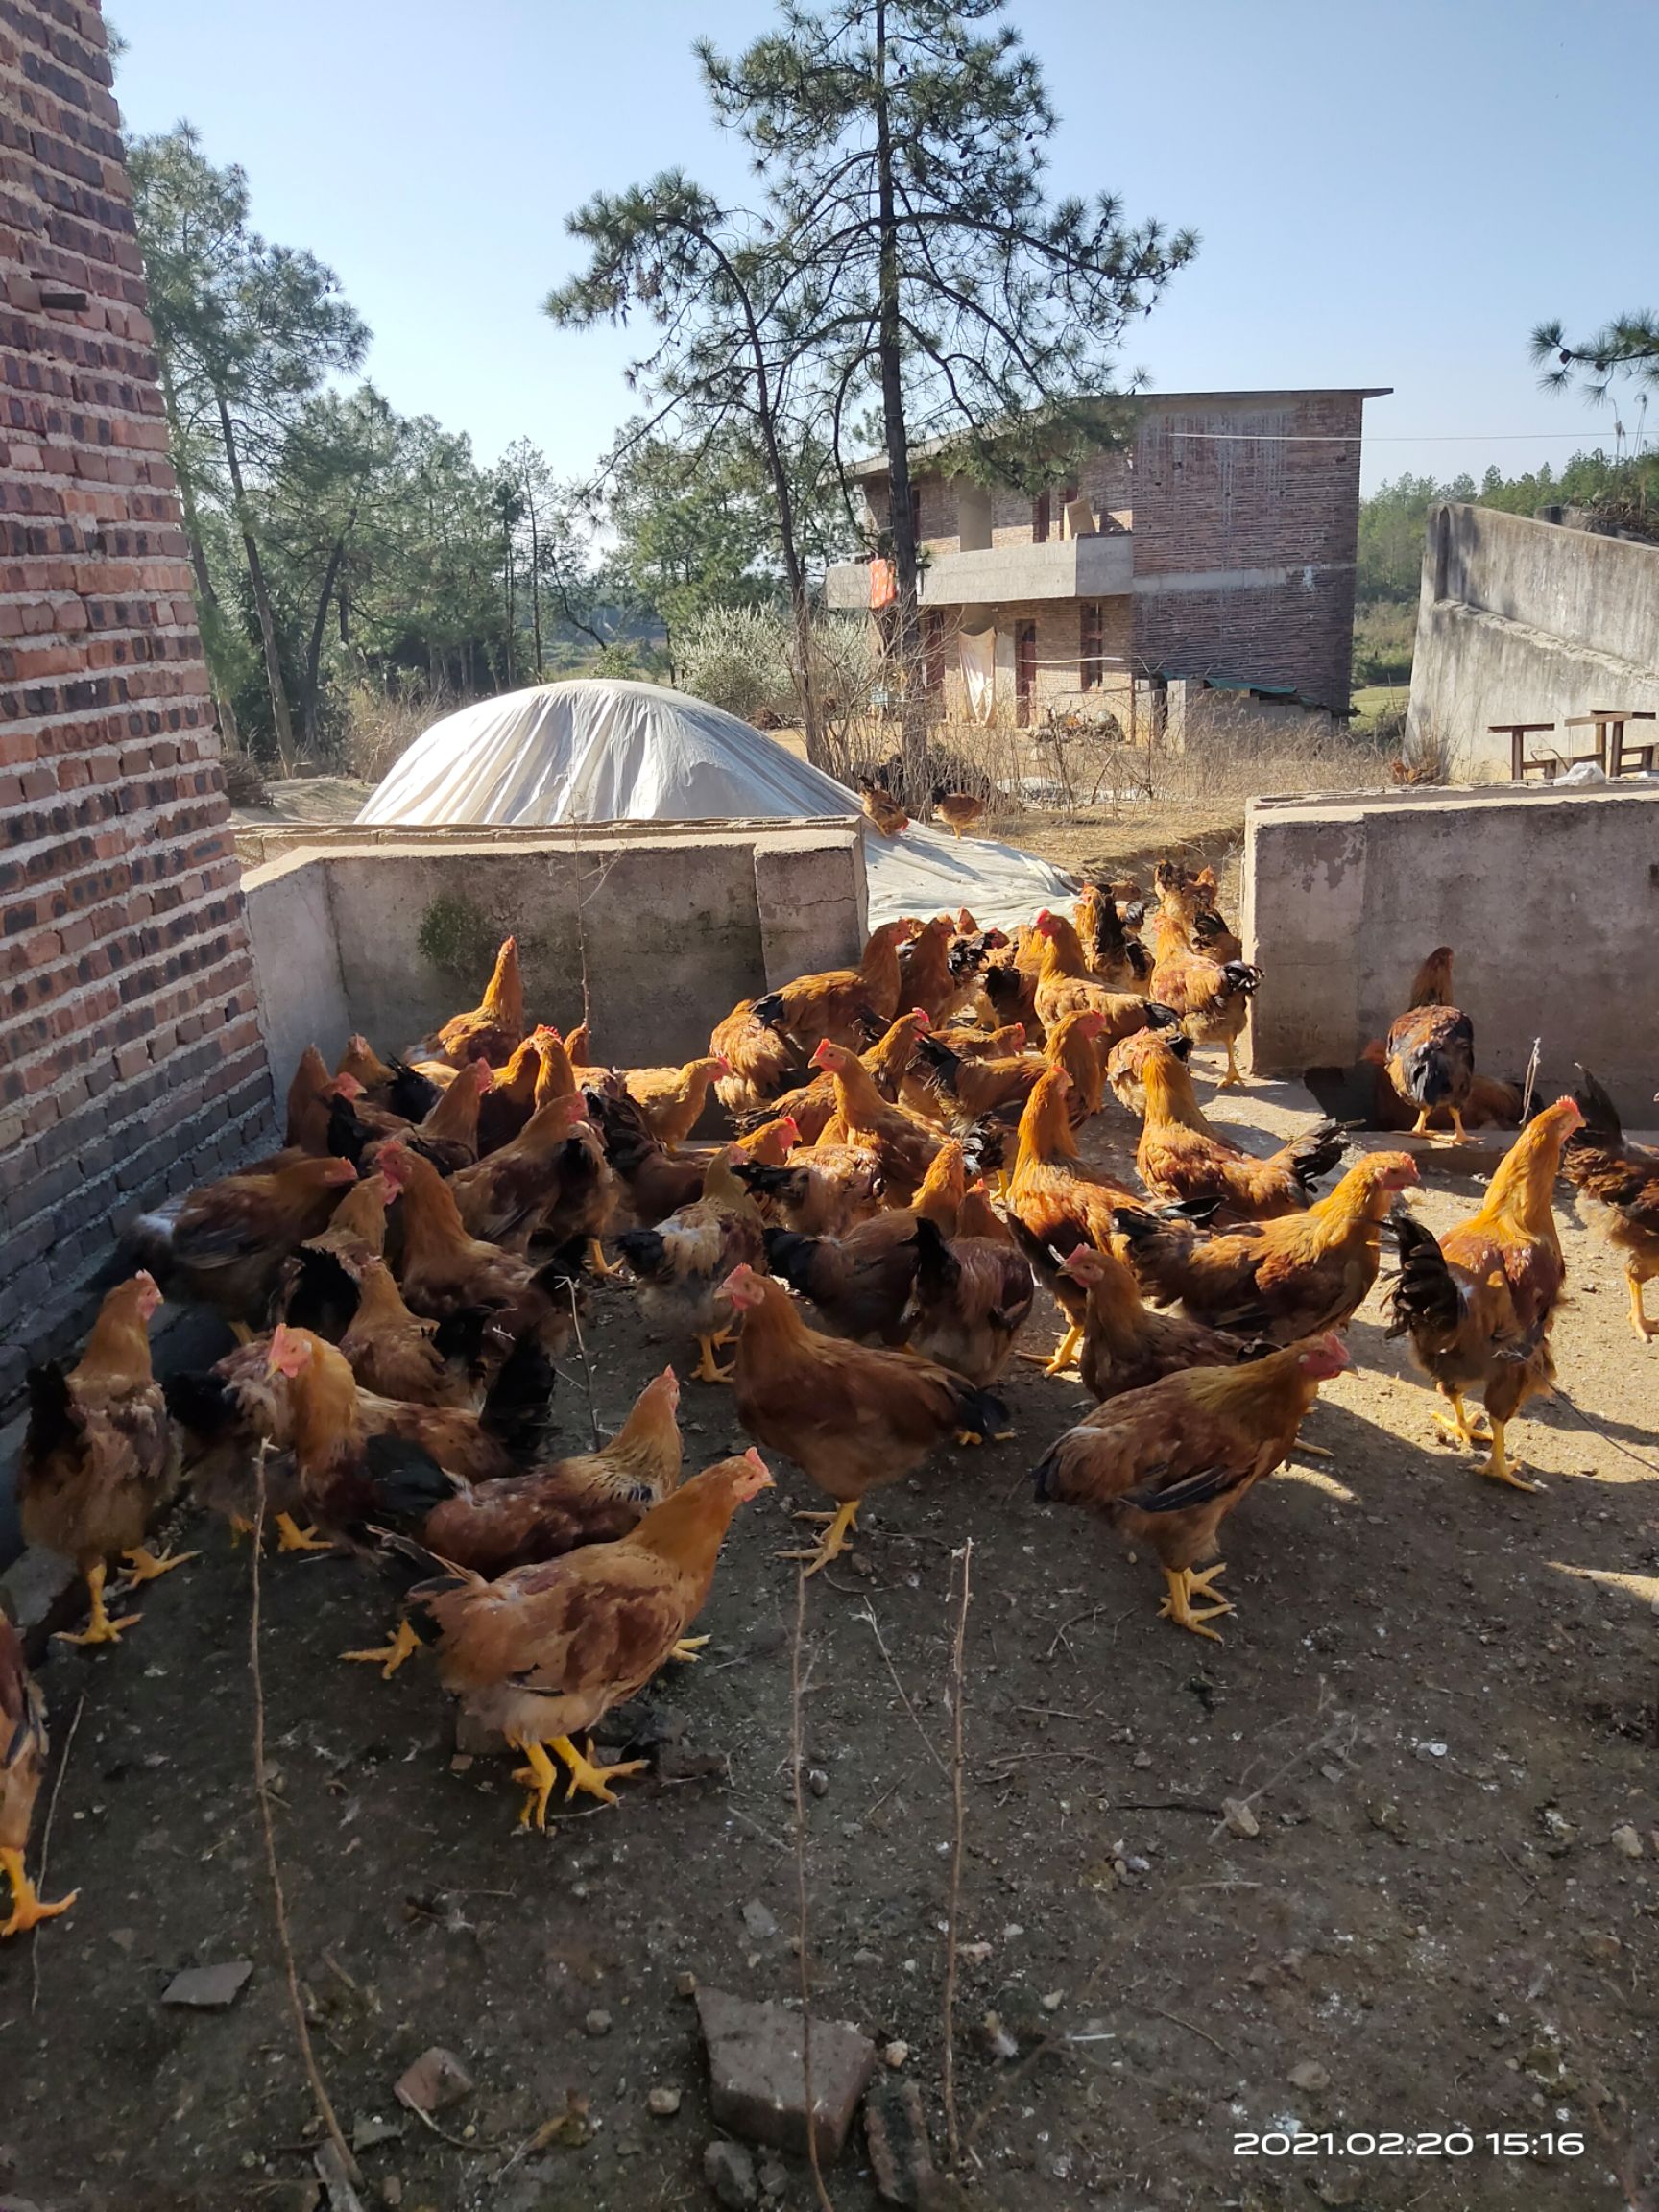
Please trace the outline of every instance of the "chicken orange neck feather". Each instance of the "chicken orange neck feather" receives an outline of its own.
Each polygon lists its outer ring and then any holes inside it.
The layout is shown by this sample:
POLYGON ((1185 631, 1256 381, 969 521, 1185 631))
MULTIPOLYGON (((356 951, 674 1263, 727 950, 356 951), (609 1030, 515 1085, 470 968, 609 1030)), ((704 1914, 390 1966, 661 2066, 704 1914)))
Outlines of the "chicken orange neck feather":
POLYGON ((75 1374, 90 1374, 134 1385, 148 1384, 154 1380, 148 1323, 139 1304, 141 1286, 135 1281, 119 1286, 103 1300, 75 1374))

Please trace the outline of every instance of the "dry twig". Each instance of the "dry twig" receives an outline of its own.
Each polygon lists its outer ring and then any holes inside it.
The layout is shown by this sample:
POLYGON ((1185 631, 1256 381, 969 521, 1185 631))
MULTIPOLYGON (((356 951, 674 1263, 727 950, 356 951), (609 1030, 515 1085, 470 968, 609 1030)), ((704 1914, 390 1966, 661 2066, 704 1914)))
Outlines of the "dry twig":
POLYGON ((806 1575, 798 1568, 797 1603, 790 1665, 791 1719, 791 1755, 804 2082, 807 2147, 815 2193, 822 2212, 835 2212, 822 2172, 816 2137, 816 2101, 812 2072, 812 2022, 806 1868, 806 1838, 802 1729, 802 1654, 806 1606, 806 1575))
MULTIPOLYGON (((37 1872, 39 1889, 43 1895, 46 1889, 52 1831, 76 1736, 84 1708, 85 1696, 84 1692, 79 1697, 60 1759, 48 1806, 47 1817, 42 1832, 37 1872)), ((40 1991, 40 1922, 32 1934, 31 1952, 32 1992, 30 2008, 32 2016, 37 2008, 40 1991)))
POLYGON ((942 2008, 942 2093, 946 2118, 948 2156, 953 2171, 960 2162, 961 2145, 955 2079, 954 2027, 962 1863, 965 1829, 965 1647, 970 1599, 973 1540, 969 1537, 961 1550, 961 1592, 952 1649, 950 1687, 952 1721, 951 1777, 953 1819, 950 1882, 947 1917, 947 1944, 942 2008))

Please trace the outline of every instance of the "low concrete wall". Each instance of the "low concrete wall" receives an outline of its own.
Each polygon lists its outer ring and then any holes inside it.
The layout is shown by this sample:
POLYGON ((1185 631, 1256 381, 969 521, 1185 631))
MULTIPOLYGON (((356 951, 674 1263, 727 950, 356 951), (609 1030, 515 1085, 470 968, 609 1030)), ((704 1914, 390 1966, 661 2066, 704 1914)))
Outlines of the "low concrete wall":
POLYGON ((1629 1127, 1650 1126, 1659 1070, 1659 998, 1647 974, 1659 923, 1659 790, 1649 787, 1555 793, 1535 786, 1337 799, 1253 800, 1247 808, 1243 920, 1247 956, 1264 969, 1250 1030, 1252 1067, 1269 1074, 1295 1073, 1311 1065, 1347 1064, 1404 1009, 1411 977, 1427 953, 1442 942, 1455 947, 1456 1000, 1475 1022, 1478 1066, 1494 1074, 1519 1075, 1541 1038, 1541 1085, 1551 1094, 1572 1083, 1574 1061, 1583 1061, 1610 1086, 1629 1127))
POLYGON ((265 1029, 278 1098, 305 1044, 315 1041, 331 1063, 353 1028, 398 1053, 479 996, 496 942, 511 931, 519 939, 529 1018, 570 1026, 589 1014, 595 1052, 627 1066, 679 1062, 706 1049, 710 1029, 735 1003, 806 970, 855 961, 864 933, 866 903, 861 832, 852 821, 733 828, 621 826, 572 832, 301 832, 305 841, 244 876, 265 1029))
MULTIPOLYGON (((1488 725, 1505 721, 1557 722, 1604 707, 1659 709, 1659 548, 1461 504, 1448 504, 1429 516, 1407 722, 1407 743, 1440 734, 1462 774, 1505 780, 1509 773, 1509 739, 1488 735, 1488 725)), ((1564 756, 1587 749, 1593 732, 1557 730, 1554 738, 1533 737, 1528 750, 1539 753, 1553 742, 1564 756)))

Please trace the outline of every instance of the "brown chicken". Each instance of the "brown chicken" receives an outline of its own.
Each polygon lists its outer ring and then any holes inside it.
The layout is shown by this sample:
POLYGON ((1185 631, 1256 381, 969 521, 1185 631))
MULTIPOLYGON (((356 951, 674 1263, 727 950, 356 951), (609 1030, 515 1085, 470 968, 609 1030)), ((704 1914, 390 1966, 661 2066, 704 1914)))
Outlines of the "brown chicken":
POLYGON ((1412 1135, 1424 1135, 1437 1108, 1449 1114, 1455 1141, 1465 1141, 1463 1111, 1469 1102, 1474 1077, 1474 1036, 1472 1021, 1451 1002, 1453 950, 1443 945, 1431 952, 1414 979, 1408 1010, 1393 1022, 1384 1041, 1383 1055, 1387 1077, 1397 1092, 1418 1109, 1412 1135))
POLYGON ((1087 1504, 1109 1514, 1127 1539, 1156 1552, 1166 1583, 1159 1616, 1194 1634, 1221 1641, 1208 1622, 1236 1609, 1214 1589, 1225 1563, 1214 1559, 1220 1524, 1258 1479, 1273 1472, 1293 1449, 1301 1422, 1317 1397, 1318 1385, 1355 1364, 1338 1336, 1321 1334, 1239 1366, 1190 1368, 1109 1400, 1059 1438, 1034 1472, 1037 1500, 1087 1504), (1194 1597, 1208 1601, 1195 1611, 1194 1597))
POLYGON ((398 1274, 403 1297, 416 1313, 441 1322, 470 1309, 488 1311, 510 1340, 532 1337, 551 1360, 559 1358, 575 1325, 575 1286, 562 1260, 541 1266, 469 1235, 449 1188, 431 1163, 397 1144, 387 1144, 378 1155, 378 1169, 390 1190, 401 1198, 403 1243, 398 1274))
MULTIPOLYGON (((378 1259, 369 1259, 356 1273, 357 1303, 351 1319, 338 1343, 361 1389, 384 1398, 423 1406, 457 1406, 474 1410, 479 1397, 475 1381, 435 1342, 441 1324, 415 1314, 407 1306, 389 1268, 378 1259)), ((290 1327, 307 1327, 303 1321, 290 1319, 290 1327)))
POLYGON ((1548 1335, 1566 1273, 1551 1196, 1565 1144, 1585 1119, 1575 1099, 1566 1096, 1539 1113, 1520 1135, 1493 1176, 1478 1212, 1439 1238, 1402 1209, 1394 1216, 1402 1266, 1392 1295, 1391 1334, 1408 1335, 1414 1357, 1451 1406, 1451 1417, 1435 1416, 1442 1431, 1465 1447, 1490 1443, 1481 1475, 1525 1491, 1538 1487, 1517 1473, 1505 1451, 1505 1427, 1530 1397, 1550 1391, 1555 1373, 1548 1335), (1469 1419, 1463 1400, 1478 1389, 1491 1421, 1490 1438, 1479 1435, 1469 1419))
POLYGON ((347 1188, 324 1229, 307 1240, 282 1264, 278 1299, 280 1317, 337 1341, 357 1309, 359 1274, 371 1262, 384 1257, 387 1247, 387 1186, 378 1174, 370 1174, 347 1188))
POLYGON ((896 837, 908 828, 910 819, 904 807, 880 785, 862 776, 859 780, 862 810, 883 837, 896 837))
MULTIPOLYGON (((401 1139, 410 1149, 429 1161, 445 1175, 451 1175, 476 1164, 479 1157, 479 1126, 483 1096, 493 1087, 490 1064, 480 1056, 470 1062, 447 1087, 426 1117, 401 1139)), ((378 1155, 372 1150, 363 1153, 363 1166, 374 1166, 378 1155)))
POLYGON ((132 1581, 147 1582, 197 1554, 154 1555, 145 1545, 148 1528, 176 1488, 180 1464, 162 1392, 153 1375, 148 1322, 162 1301, 153 1278, 142 1272, 106 1295, 80 1361, 69 1371, 48 1362, 29 1373, 29 1418, 18 1467, 17 1495, 24 1539, 71 1560, 86 1582, 91 1605, 88 1627, 61 1640, 84 1647, 114 1643, 140 1616, 110 1620, 104 1598, 109 1557, 121 1553, 132 1581))
POLYGON ((1079 1155, 1070 1118, 1070 1078, 1061 1069, 1048 1069, 1035 1085, 1020 1122, 1015 1163, 1009 1181, 1006 1204, 1031 1235, 1063 1255, 1084 1241, 1105 1246, 1112 1234, 1115 1208, 1140 1204, 1135 1193, 1110 1176, 1086 1165, 1079 1155))
POLYGON ((1034 993, 1035 1011, 1046 1034, 1056 1028, 1068 1014, 1087 1009, 1097 1011, 1104 1017, 1101 1037, 1106 1050, 1124 1037, 1149 1025, 1151 1019, 1144 994, 1110 990, 1091 974, 1075 928, 1068 918, 1044 909, 1032 927, 1043 949, 1034 993))
POLYGON ((941 913, 920 927, 900 950, 900 1004, 922 1009, 933 1024, 942 1021, 948 1010, 961 1001, 961 986, 951 965, 951 950, 956 933, 954 917, 941 913))
POLYGON ((641 1111, 651 1131, 672 1156, 687 1139, 704 1111, 709 1090, 717 1079, 733 1074, 732 1065, 723 1054, 710 1053, 677 1068, 634 1069, 623 1071, 625 1088, 641 1111))
POLYGON ((76 1901, 77 1891, 50 1904, 40 1898, 26 1871, 26 1850, 36 1802, 45 1771, 49 1753, 44 1698, 29 1672, 21 1641, 7 1616, 0 1611, 0 1875, 6 1876, 11 1891, 11 1911, 0 1926, 0 1941, 24 1933, 66 1911, 76 1901))
POLYGON ((1179 1314, 1156 1310, 1145 1304, 1131 1270, 1111 1252, 1081 1245, 1060 1263, 1060 1270, 1086 1292, 1079 1357, 1080 1377, 1089 1392, 1102 1403, 1189 1367, 1236 1365, 1249 1348, 1244 1338, 1217 1331, 1179 1314))
POLYGON ((974 829, 983 818, 986 812, 985 798, 958 790, 950 790, 941 785, 934 788, 931 795, 932 812, 951 829, 954 837, 959 840, 967 830, 974 829))
POLYGON ((1072 910, 1075 930, 1089 973, 1111 990, 1144 992, 1151 971, 1152 961, 1139 939, 1128 936, 1117 903, 1108 888, 1086 882, 1072 910))
POLYGON ((745 999, 712 1030, 709 1051, 726 1059, 732 1072, 717 1079, 715 1090, 721 1104, 733 1118, 759 1113, 798 1080, 804 1058, 788 1039, 755 1017, 756 1000, 745 999))
MULTIPOLYGON (((680 1387, 672 1366, 645 1385, 618 1433, 591 1453, 541 1464, 529 1473, 462 1486, 409 1531, 428 1549, 460 1567, 488 1575, 557 1556, 589 1543, 613 1541, 628 1533, 648 1510, 679 1487, 684 1452, 678 1421, 680 1387)), ((397 1526, 388 1503, 387 1525, 397 1526)))
POLYGON ((400 1059, 383 1060, 364 1035, 353 1032, 337 1066, 336 1079, 349 1074, 362 1085, 369 1104, 395 1114, 414 1124, 425 1118, 456 1071, 446 1066, 443 1069, 444 1083, 418 1071, 400 1059))
POLYGON ((1155 1052, 1169 1050, 1183 1062, 1190 1061, 1193 1040, 1178 1028, 1153 1027, 1135 1033, 1113 1046, 1104 1058, 1105 1080, 1119 1103, 1138 1118, 1144 1117, 1146 1102, 1142 1071, 1146 1059, 1155 1052))
POLYGON ((1149 986, 1151 998, 1174 1010, 1194 1044, 1224 1046, 1227 1068, 1219 1088, 1237 1088, 1243 1080, 1236 1058, 1236 1046, 1247 1022, 1250 998, 1261 982, 1261 970, 1235 958, 1224 962, 1191 951, 1183 923, 1167 911, 1157 917, 1154 932, 1155 961, 1149 986))
POLYGON ((505 1065, 523 1040, 524 1022, 522 979, 516 937, 508 936, 501 945, 482 1003, 470 1012, 455 1016, 438 1031, 410 1048, 405 1057, 409 1062, 434 1061, 459 1069, 470 1060, 481 1059, 493 1067, 505 1065))
POLYGON ((902 919, 880 926, 868 937, 858 968, 805 976, 753 1002, 752 1020, 783 1035, 804 1058, 825 1040, 853 1049, 869 1042, 871 1034, 893 1020, 900 1002, 899 947, 918 926, 913 921, 902 919))
POLYGON ((1218 1328, 1234 1329, 1282 1344, 1345 1327, 1377 1280, 1382 1220, 1395 1193, 1419 1182, 1417 1165, 1405 1153, 1383 1152, 1362 1157, 1310 1211, 1208 1237, 1188 1222, 1155 1216, 1132 1204, 1118 1207, 1118 1254, 1126 1258, 1144 1290, 1165 1303, 1180 1299, 1190 1314, 1218 1328))
MULTIPOLYGON (((477 1157, 483 1160, 517 1138, 535 1111, 541 1073, 541 1037, 539 1031, 519 1044, 505 1066, 495 1071, 478 1102, 476 1132, 477 1157)), ((570 1092, 576 1088, 572 1078, 570 1092)))
MULTIPOLYGON (((1085 1009, 1066 1016, 1046 1039, 1043 1058, 1048 1065, 1061 1067, 1073 1085, 1069 1111, 1075 1125, 1101 1110, 1105 1089, 1107 1019, 1096 1009, 1085 1009)), ((1142 1029, 1116 1049, 1124 1049, 1141 1038, 1168 1033, 1142 1029)))
POLYGON ((742 1266, 728 1278, 723 1289, 743 1317, 733 1373, 737 1416, 749 1434, 788 1454, 815 1485, 837 1503, 834 1514, 803 1516, 829 1522, 814 1551, 783 1554, 806 1560, 809 1575, 837 1557, 855 1523, 860 1501, 869 1489, 899 1480, 950 1438, 981 1440, 998 1433, 1007 1414, 1000 1401, 935 1363, 906 1353, 854 1344, 810 1329, 785 1286, 742 1266))
POLYGON ((918 1106, 936 1125, 952 1130, 966 1130, 988 1118, 1014 1125, 1046 1064, 1041 1056, 1021 1053, 1002 1058, 960 1055, 942 1038, 927 1034, 917 1039, 917 1067, 913 1093, 918 1106))
POLYGON ((983 1185, 976 1184, 963 1195, 952 1235, 924 1216, 918 1220, 914 1287, 903 1321, 910 1350, 982 1387, 996 1381, 1004 1370, 1035 1300, 1033 1270, 991 1203, 983 1185))
POLYGON ((1631 1327, 1645 1342, 1659 1334, 1659 1321, 1648 1320, 1644 1306, 1644 1285, 1659 1274, 1659 1151, 1625 1140, 1615 1102, 1596 1077, 1580 1065, 1575 1100, 1584 1118, 1582 1128, 1570 1138, 1563 1153, 1562 1173, 1581 1197, 1593 1203, 1605 1239, 1621 1252, 1629 1287, 1631 1327))
MULTIPOLYGON (((653 1226, 701 1195, 708 1162, 694 1157, 672 1159, 651 1132, 637 1105, 627 1094, 619 1075, 611 1072, 583 1092, 609 1163, 622 1187, 617 1205, 617 1217, 642 1227, 653 1226)), ((611 1273, 618 1271, 603 1265, 601 1254, 595 1258, 595 1271, 611 1273)))
POLYGON ((694 1379, 710 1383, 729 1382, 732 1371, 719 1368, 714 1349, 729 1336, 719 1286, 733 1266, 763 1262, 763 1224, 757 1206, 733 1171, 733 1152, 718 1153, 707 1168, 702 1196, 654 1227, 626 1230, 617 1238, 618 1249, 640 1284, 640 1308, 651 1322, 695 1334, 701 1354, 694 1379))
POLYGON ((326 1104, 321 1104, 332 1079, 317 1046, 310 1043, 303 1050, 286 1094, 284 1142, 286 1148, 319 1153, 326 1149, 325 1142, 316 1142, 319 1135, 325 1137, 327 1118, 326 1104))
POLYGON ((1166 1201, 1219 1200, 1218 1221, 1268 1220, 1308 1208, 1317 1181, 1339 1162, 1346 1141, 1334 1123, 1326 1119, 1263 1158, 1252 1154, 1216 1132, 1202 1113, 1186 1064, 1167 1048, 1147 1053, 1141 1066, 1147 1109, 1137 1151, 1137 1169, 1150 1191, 1166 1201))
POLYGON ((813 1052, 812 1066, 829 1071, 834 1080, 837 1117, 847 1143, 871 1151, 878 1160, 888 1204, 909 1205, 946 1140, 902 1109, 884 1100, 854 1053, 827 1040, 813 1052))
MULTIPOLYGON (((928 1015, 918 1007, 897 1016, 875 1045, 859 1055, 859 1060, 884 1100, 897 1103, 909 1077, 918 1040, 928 1025, 928 1015)), ((813 1146, 837 1112, 834 1080, 829 1072, 820 1072, 808 1082, 785 1093, 764 1109, 767 1114, 787 1114, 795 1120, 800 1143, 813 1146)))
POLYGON ((165 1282, 170 1292, 217 1306, 235 1325, 262 1327, 280 1286, 285 1261, 328 1225, 343 1187, 356 1180, 356 1171, 348 1159, 301 1158, 267 1170, 249 1170, 190 1191, 177 1210, 140 1216, 128 1237, 133 1251, 165 1282))
POLYGON ((559 1777, 547 1750, 556 1751, 570 1773, 567 1796, 579 1790, 606 1803, 613 1802, 613 1780, 639 1770, 640 1761, 601 1768, 573 1740, 638 1692, 669 1658, 696 1656, 696 1643, 685 1635, 707 1599, 725 1535, 736 1506, 772 1485, 772 1477, 756 1451, 695 1475, 645 1515, 631 1532, 614 1543, 591 1544, 550 1561, 515 1570, 493 1581, 466 1573, 447 1573, 411 1592, 411 1601, 437 1632, 440 1678, 476 1722, 500 1732, 524 1752, 529 1766, 515 1775, 531 1787, 519 1825, 545 1827, 547 1804, 559 1777))
MULTIPOLYGON (((1369 1073, 1373 1087, 1358 1107, 1343 1104, 1343 1115, 1376 1130, 1412 1131, 1421 1110, 1395 1087, 1387 1072, 1384 1041, 1378 1039, 1365 1045, 1354 1074, 1369 1073)), ((1524 1094, 1522 1086, 1476 1071, 1461 1109, 1464 1130, 1487 1128, 1519 1128, 1523 1118, 1524 1094)), ((1444 1106, 1430 1109, 1428 1132, 1450 1130, 1452 1123, 1444 1106)), ((1310 1070, 1305 1079, 1317 1092, 1319 1079, 1327 1070, 1310 1070)), ((1342 1084, 1347 1071, 1334 1069, 1328 1072, 1342 1084)))
POLYGON ((615 1185, 597 1139, 586 1120, 586 1105, 580 1095, 555 1098, 535 1111, 518 1136, 496 1151, 449 1177, 448 1188, 467 1231, 475 1238, 497 1243, 523 1240, 541 1226, 551 1210, 564 1213, 565 1232, 553 1239, 561 1249, 573 1238, 597 1238, 604 1231, 613 1203, 615 1185), (576 1207, 576 1190, 591 1194, 591 1206, 576 1207), (591 1216, 594 1226, 568 1226, 579 1213, 584 1225, 591 1216))
POLYGON ((906 1311, 916 1281, 922 1223, 925 1219, 940 1238, 953 1236, 966 1184, 962 1147, 952 1142, 942 1146, 908 1209, 889 1210, 850 1229, 842 1238, 809 1237, 777 1227, 764 1231, 765 1262, 773 1273, 812 1303, 832 1334, 855 1340, 897 1344, 904 1341, 906 1311))
POLYGON ((785 1165, 772 1166, 751 1160, 733 1162, 733 1172, 761 1206, 769 1222, 806 1236, 843 1236, 857 1222, 873 1218, 880 1210, 881 1172, 877 1156, 861 1147, 815 1145, 793 1154, 785 1165))

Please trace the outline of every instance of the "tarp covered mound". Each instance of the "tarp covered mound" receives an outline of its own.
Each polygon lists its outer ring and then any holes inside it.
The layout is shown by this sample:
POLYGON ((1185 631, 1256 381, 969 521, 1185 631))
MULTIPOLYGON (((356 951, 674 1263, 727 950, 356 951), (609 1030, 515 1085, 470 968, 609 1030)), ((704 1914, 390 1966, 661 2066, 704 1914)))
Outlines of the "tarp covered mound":
MULTIPOLYGON (((736 818, 808 819, 858 813, 858 796, 734 716, 675 690, 641 683, 582 679, 530 688, 483 701, 438 721, 409 748, 371 798, 357 819, 376 825, 527 825, 618 821, 702 821, 736 818)), ((968 905, 983 923, 1011 926, 1072 890, 1070 878, 1017 848, 914 827, 895 840, 865 830, 871 923, 968 905)))

